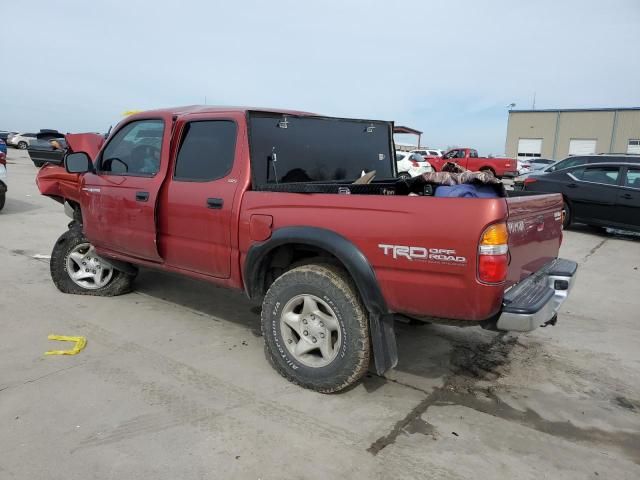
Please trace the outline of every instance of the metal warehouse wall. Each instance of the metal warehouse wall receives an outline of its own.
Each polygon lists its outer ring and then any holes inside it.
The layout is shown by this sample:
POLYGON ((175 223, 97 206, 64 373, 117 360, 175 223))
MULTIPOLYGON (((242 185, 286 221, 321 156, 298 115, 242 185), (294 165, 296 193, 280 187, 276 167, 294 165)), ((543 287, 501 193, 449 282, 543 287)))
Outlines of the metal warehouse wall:
POLYGON ((542 158, 553 158, 553 145, 556 128, 557 112, 541 112, 533 114, 529 114, 525 112, 510 112, 509 117, 507 133, 506 154, 508 157, 515 158, 517 153, 518 142, 520 138, 542 139, 542 158))
POLYGON ((617 114, 616 124, 614 140, 612 147, 612 153, 626 153, 629 139, 640 139, 640 110, 628 110, 626 111, 618 111, 617 114))
POLYGON ((611 109, 595 110, 549 111, 509 111, 509 118, 505 151, 509 157, 516 158, 519 138, 542 139, 542 149, 541 153, 543 158, 562 159, 569 155, 569 143, 571 139, 597 139, 596 153, 626 153, 629 139, 640 139, 640 110, 611 109))

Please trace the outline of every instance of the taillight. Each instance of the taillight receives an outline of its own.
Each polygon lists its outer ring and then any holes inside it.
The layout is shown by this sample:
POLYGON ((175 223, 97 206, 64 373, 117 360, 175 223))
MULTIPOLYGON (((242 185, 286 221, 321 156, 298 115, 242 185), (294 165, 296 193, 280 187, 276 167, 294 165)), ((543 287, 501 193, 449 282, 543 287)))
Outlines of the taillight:
POLYGON ((414 160, 411 160, 411 163, 413 167, 418 167, 420 166, 418 162, 414 160))
POLYGON ((478 279, 483 282, 495 284, 503 282, 506 279, 508 266, 508 231, 505 223, 497 223, 486 228, 481 237, 478 249, 478 279))
POLYGON ((523 184, 526 185, 528 185, 537 182, 537 179, 533 177, 527 177, 526 179, 525 177, 523 184))

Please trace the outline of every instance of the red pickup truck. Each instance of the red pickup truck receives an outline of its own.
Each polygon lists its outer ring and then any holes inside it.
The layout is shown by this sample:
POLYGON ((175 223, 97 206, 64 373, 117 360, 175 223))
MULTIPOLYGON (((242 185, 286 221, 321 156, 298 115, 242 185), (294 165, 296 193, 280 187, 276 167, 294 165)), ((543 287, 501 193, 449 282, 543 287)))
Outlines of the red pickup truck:
POLYGON ((53 248, 50 266, 53 283, 64 293, 112 296, 129 291, 139 266, 176 272, 224 287, 244 290, 250 298, 262 301, 261 323, 267 355, 276 370, 292 382, 320 392, 337 392, 355 383, 367 371, 371 357, 379 375, 398 363, 393 320, 399 317, 508 331, 529 331, 544 323, 555 323, 557 310, 574 283, 576 263, 557 258, 562 236, 562 197, 556 194, 505 198, 504 191, 494 199, 438 198, 427 191, 408 194, 405 181, 396 179, 392 122, 330 118, 296 111, 268 111, 204 106, 150 111, 130 116, 117 126, 106 141, 94 134, 67 136, 71 151, 65 157, 65 168, 48 164, 39 171, 37 181, 41 193, 63 203, 72 221, 53 248))
POLYGON ((497 178, 508 177, 514 177, 518 175, 516 160, 508 158, 490 157, 479 157, 476 149, 468 148, 456 148, 448 151, 441 157, 428 157, 427 159, 436 171, 440 171, 445 163, 452 162, 472 171, 491 171, 497 178))

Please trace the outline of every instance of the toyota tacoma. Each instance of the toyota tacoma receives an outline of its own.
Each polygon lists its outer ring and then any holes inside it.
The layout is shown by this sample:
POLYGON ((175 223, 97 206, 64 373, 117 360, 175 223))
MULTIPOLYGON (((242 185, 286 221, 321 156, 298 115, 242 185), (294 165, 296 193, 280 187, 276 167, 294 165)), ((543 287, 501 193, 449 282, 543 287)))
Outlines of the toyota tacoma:
POLYGON ((333 118, 302 112, 202 106, 147 111, 125 118, 106 139, 97 135, 68 135, 64 166, 46 165, 37 173, 40 192, 62 203, 73 221, 53 246, 50 267, 53 283, 63 293, 111 296, 130 291, 139 266, 174 272, 224 287, 244 290, 248 297, 262 302, 261 323, 267 357, 278 372, 297 385, 327 393, 340 391, 356 383, 371 365, 379 375, 396 365, 398 357, 393 320, 404 318, 505 331, 525 332, 556 321, 557 311, 573 286, 577 264, 557 257, 562 238, 562 196, 554 194, 508 198, 498 183, 495 198, 438 198, 432 184, 408 189, 408 180, 397 179, 392 122, 333 118))

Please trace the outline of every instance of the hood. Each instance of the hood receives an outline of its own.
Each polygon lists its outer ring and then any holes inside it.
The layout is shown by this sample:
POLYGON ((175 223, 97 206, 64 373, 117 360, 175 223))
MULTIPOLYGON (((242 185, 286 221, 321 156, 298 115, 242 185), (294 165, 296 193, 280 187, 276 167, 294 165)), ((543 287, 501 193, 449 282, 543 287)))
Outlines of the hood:
POLYGON ((69 134, 65 135, 68 146, 71 152, 86 152, 93 161, 95 159, 101 148, 104 143, 105 139, 103 135, 94 133, 82 133, 78 134, 69 134))

